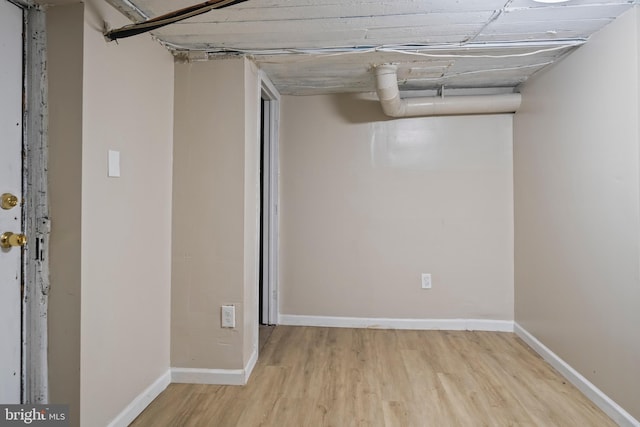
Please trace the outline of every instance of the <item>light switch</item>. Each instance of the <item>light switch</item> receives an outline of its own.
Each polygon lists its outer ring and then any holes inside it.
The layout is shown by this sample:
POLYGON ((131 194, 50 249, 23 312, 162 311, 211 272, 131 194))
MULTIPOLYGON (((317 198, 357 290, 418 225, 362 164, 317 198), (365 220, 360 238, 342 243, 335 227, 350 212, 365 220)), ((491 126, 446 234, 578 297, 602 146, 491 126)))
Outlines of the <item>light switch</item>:
POLYGON ((108 177, 120 177, 120 151, 108 150, 108 177))
POLYGON ((223 305, 221 309, 222 319, 222 328, 235 328, 235 306, 231 305, 223 305))

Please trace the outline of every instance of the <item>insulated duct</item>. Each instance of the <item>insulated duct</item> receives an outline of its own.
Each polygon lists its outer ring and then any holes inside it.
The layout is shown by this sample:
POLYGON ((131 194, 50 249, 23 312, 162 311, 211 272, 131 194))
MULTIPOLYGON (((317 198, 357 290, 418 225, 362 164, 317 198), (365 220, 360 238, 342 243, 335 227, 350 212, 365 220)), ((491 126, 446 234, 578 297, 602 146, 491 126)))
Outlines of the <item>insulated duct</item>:
POLYGON ((397 75, 397 65, 386 64, 375 67, 376 91, 385 115, 392 117, 404 117, 450 115, 479 114, 515 113, 521 104, 521 95, 517 93, 494 95, 453 96, 449 97, 428 97, 401 99, 398 86, 397 75))

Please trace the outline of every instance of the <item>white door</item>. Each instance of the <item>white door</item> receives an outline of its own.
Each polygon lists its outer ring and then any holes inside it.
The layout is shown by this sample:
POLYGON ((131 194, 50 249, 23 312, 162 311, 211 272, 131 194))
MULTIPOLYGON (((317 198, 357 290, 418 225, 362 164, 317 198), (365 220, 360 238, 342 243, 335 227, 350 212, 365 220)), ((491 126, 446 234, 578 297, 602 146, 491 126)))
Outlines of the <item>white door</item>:
MULTIPOLYGON (((23 14, 22 9, 5 0, 0 0, 0 195, 3 201, 0 211, 0 235, 4 235, 5 245, 22 243, 19 238, 22 231, 22 215, 20 203, 22 196, 22 70, 22 52, 23 14), (8 195, 16 196, 20 202, 13 206, 17 202, 8 195), (6 240, 8 233, 16 234, 6 240)), ((0 237, 0 404, 21 403, 21 262, 22 248, 18 246, 4 248, 0 237)))

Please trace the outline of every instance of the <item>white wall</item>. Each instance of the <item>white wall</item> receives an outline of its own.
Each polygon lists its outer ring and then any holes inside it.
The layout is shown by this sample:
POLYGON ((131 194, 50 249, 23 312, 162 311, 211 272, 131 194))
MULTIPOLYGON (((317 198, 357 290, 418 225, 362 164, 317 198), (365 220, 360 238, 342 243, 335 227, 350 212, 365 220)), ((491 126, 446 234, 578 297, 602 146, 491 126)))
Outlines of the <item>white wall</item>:
POLYGON ((50 360, 70 376, 51 372, 52 401, 72 404, 72 425, 101 426, 107 424, 169 368, 172 156, 173 110, 173 57, 147 35, 107 45, 102 34, 103 21, 114 27, 128 22, 104 2, 90 1, 85 3, 52 8, 51 31, 54 36, 48 60, 54 67, 50 75, 52 120, 51 147, 52 258, 50 360), (107 152, 110 148, 121 152, 122 178, 107 178, 107 152))
POLYGON ((422 118, 389 120, 383 116, 378 103, 359 100, 350 95, 283 97, 280 150, 281 171, 280 216, 281 226, 280 283, 281 313, 287 315, 428 319, 478 319, 513 320, 513 306, 512 116, 508 115, 422 118), (422 272, 432 274, 433 287, 430 291, 421 289, 422 272))
POLYGON ((640 419, 640 308, 640 258, 639 113, 639 19, 640 9, 636 7, 593 36, 587 44, 558 64, 525 84, 523 88, 523 104, 514 121, 515 219, 515 320, 634 416, 640 419))

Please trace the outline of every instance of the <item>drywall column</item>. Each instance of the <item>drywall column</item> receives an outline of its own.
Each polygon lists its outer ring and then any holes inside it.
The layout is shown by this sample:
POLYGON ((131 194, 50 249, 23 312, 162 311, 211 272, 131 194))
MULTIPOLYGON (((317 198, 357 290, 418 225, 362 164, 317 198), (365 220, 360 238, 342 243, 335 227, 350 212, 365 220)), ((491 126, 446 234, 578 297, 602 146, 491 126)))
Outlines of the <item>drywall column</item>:
MULTIPOLYGON (((259 183, 257 174, 259 134, 257 128, 259 97, 257 78, 249 62, 242 58, 175 65, 175 105, 172 285, 172 366, 176 368, 217 369, 242 369, 250 357, 247 353, 256 337, 257 311, 255 300, 257 293, 257 239, 259 183), (220 307, 226 304, 236 305, 236 328, 221 328, 220 307)), ((201 371, 200 382, 212 379, 201 371)))
POLYGON ((636 418, 640 420, 640 336, 638 332, 640 291, 640 205, 639 57, 639 40, 640 8, 636 7, 593 36, 587 44, 555 66, 527 82, 522 89, 523 103, 514 120, 515 236, 515 309, 516 321, 636 418), (597 90, 604 82, 605 90, 597 90))
POLYGON ((258 343, 258 295, 260 212, 260 175, 261 107, 261 83, 256 65, 252 61, 244 60, 244 97, 245 105, 244 144, 245 150, 244 181, 244 302, 246 309, 244 315, 243 366, 247 366, 254 363, 257 359, 258 343))
POLYGON ((51 287, 49 292, 48 325, 49 402, 69 404, 71 426, 78 426, 80 417, 80 349, 81 271, 82 135, 83 24, 84 3, 67 5, 47 8, 47 52, 49 119, 48 125, 49 157, 48 177, 49 187, 50 213, 52 224, 49 258, 51 287))

